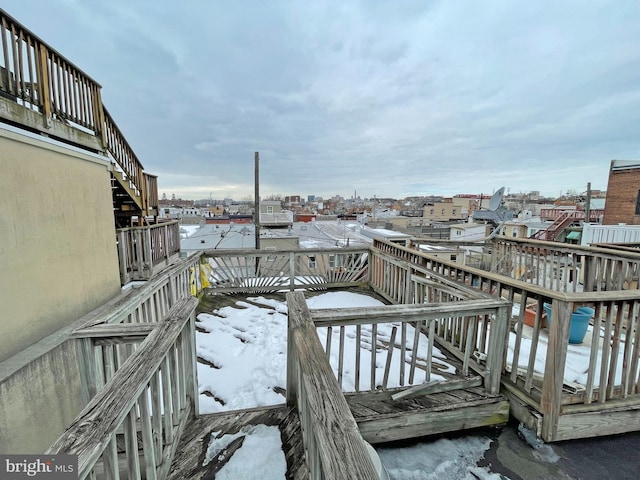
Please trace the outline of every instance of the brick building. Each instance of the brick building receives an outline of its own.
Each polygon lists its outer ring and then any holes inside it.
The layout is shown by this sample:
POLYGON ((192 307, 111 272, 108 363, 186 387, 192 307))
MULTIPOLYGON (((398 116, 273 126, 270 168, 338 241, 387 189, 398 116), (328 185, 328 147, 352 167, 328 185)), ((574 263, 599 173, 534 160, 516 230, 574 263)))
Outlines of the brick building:
POLYGON ((634 225, 640 224, 640 161, 629 161, 613 160, 611 163, 607 191, 606 202, 604 211, 603 224, 613 224, 624 223, 634 225))

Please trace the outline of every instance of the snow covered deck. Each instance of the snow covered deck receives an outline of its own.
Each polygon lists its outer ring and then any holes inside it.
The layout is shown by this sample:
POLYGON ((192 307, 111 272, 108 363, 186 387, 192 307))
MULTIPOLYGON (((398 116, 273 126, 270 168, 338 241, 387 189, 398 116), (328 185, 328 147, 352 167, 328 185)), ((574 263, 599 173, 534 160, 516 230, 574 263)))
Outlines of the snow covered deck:
POLYGON ((198 480, 212 477, 225 468, 227 478, 246 478, 254 464, 263 471, 263 478, 279 478, 291 480, 309 480, 309 470, 306 464, 298 414, 295 408, 280 405, 230 411, 225 413, 208 414, 197 417, 186 426, 177 449, 178 455, 173 459, 168 480, 198 480))
POLYGON ((217 465, 214 457, 237 459, 275 439, 281 439, 279 467, 302 472, 300 450, 304 444, 305 464, 314 479, 323 471, 326 478, 374 478, 366 442, 384 442, 506 422, 509 411, 546 442, 640 430, 640 337, 638 323, 640 291, 621 289, 635 284, 640 255, 626 252, 623 258, 602 249, 555 247, 547 242, 521 242, 504 249, 494 265, 518 278, 466 267, 388 242, 376 241, 369 251, 248 252, 212 265, 206 276, 215 281, 226 275, 219 292, 205 298, 197 322, 194 318, 195 301, 188 296, 197 293, 207 271, 198 254, 188 258, 131 295, 88 316, 83 328, 75 330, 84 385, 93 399, 48 452, 78 453, 81 477, 126 470, 135 477, 164 478, 170 471, 199 473, 203 464, 233 472, 234 464, 217 465), (391 306, 377 301, 356 304, 334 296, 350 292, 323 292, 329 285, 301 292, 289 291, 286 304, 280 291, 303 287, 290 279, 304 274, 324 275, 342 267, 350 273, 331 286, 362 289, 364 283, 391 306), (581 304, 593 308, 591 331, 580 344, 569 344, 570 314, 581 304), (290 282, 255 287, 245 280, 270 269, 267 260, 277 263, 288 259, 290 282), (232 302, 231 291, 263 295, 232 302), (525 323, 526 306, 537 307, 531 326, 525 323), (550 304, 550 325, 543 325, 544 304, 550 304), (210 435, 198 433, 198 421, 211 426, 210 435), (247 423, 235 425, 227 421, 245 415, 247 423), (216 297, 226 303, 219 308, 207 304, 216 297), (255 415, 237 411, 256 406, 255 415), (549 272, 550 284, 538 272, 549 272), (273 417, 266 423, 251 419, 273 417))

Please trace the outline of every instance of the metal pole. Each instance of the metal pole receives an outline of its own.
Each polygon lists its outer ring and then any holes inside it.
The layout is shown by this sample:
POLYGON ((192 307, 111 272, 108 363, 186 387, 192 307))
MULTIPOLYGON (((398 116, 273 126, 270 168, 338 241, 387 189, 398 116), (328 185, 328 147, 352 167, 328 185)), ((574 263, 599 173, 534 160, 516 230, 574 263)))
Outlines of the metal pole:
POLYGON ((587 196, 585 210, 585 220, 583 220, 587 223, 590 223, 590 212, 591 192, 591 182, 588 182, 587 187, 587 196))
POLYGON ((254 156, 255 170, 254 178, 255 178, 254 205, 254 215, 255 237, 255 247, 258 251, 260 248, 260 208, 259 185, 259 152, 255 152, 254 156))

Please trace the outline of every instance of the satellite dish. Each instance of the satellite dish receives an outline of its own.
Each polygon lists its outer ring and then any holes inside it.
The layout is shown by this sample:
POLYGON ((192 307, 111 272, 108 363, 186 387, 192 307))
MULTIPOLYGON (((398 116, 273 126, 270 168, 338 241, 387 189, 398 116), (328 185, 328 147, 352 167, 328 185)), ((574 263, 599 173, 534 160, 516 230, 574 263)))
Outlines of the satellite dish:
POLYGON ((505 187, 502 187, 496 191, 492 197, 490 201, 488 209, 491 211, 497 211, 500 206, 502 205, 505 187))
POLYGON ((488 209, 483 209, 477 210, 472 213, 472 217, 474 220, 491 222, 492 224, 497 225, 505 221, 513 219, 513 213, 505 208, 503 204, 503 199, 505 187, 502 187, 496 191, 490 200, 488 209))

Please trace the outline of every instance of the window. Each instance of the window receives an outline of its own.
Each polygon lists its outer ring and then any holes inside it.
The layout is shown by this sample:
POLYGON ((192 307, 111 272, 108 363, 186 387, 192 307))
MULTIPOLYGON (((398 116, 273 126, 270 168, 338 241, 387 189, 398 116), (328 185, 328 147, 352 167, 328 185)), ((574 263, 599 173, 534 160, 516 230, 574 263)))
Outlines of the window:
POLYGON ((457 209, 454 208, 452 211, 452 215, 456 215, 457 213, 457 209))
POLYGON ((450 260, 455 262, 457 258, 457 256, 455 255, 450 255, 450 260))
POLYGON ((635 215, 640 215, 640 191, 639 189, 637 198, 636 203, 635 215))
POLYGON ((517 237, 517 232, 515 229, 512 233, 512 237, 517 237))
POLYGON ((331 269, 335 268, 336 264, 336 256, 334 255, 329 255, 329 266, 331 269))
POLYGON ((459 236, 463 233, 462 232, 461 230, 456 230, 456 235, 459 236))
POLYGON ((273 214, 274 212, 274 207, 272 206, 267 206, 267 214, 273 214))
POLYGON ((434 214, 434 210, 432 207, 430 210, 430 215, 433 215, 434 214))
POLYGON ((316 267, 316 257, 314 256, 309 256, 308 259, 308 268, 311 269, 315 269, 316 267))

